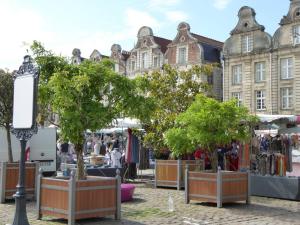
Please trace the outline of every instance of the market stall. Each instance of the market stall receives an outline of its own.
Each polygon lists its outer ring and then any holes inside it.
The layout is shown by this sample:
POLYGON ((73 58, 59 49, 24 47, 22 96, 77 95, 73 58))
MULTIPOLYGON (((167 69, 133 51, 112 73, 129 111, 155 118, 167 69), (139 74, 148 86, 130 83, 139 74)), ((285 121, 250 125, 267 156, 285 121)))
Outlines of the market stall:
POLYGON ((300 138, 300 127, 298 127, 300 120, 300 116, 288 115, 258 115, 260 119, 260 124, 255 131, 252 139, 251 156, 251 194, 261 196, 287 199, 300 200, 300 157, 300 138))

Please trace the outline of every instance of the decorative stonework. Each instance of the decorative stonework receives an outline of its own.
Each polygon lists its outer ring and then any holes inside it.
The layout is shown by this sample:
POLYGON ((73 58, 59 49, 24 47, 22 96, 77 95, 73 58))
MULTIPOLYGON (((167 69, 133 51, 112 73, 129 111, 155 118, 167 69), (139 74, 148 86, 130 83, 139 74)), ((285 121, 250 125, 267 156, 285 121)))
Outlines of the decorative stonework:
POLYGON ((140 38, 142 38, 148 36, 153 36, 153 32, 151 28, 146 26, 144 26, 139 29, 137 37, 140 38))
POLYGON ((281 19, 280 24, 280 25, 284 25, 292 23, 296 21, 300 21, 300 0, 291 0, 290 6, 288 14, 281 19))
POLYGON ((245 6, 240 9, 238 14, 239 20, 239 21, 235 28, 231 31, 230 35, 236 34, 248 32, 256 30, 259 30, 264 31, 265 29, 265 27, 259 24, 258 23, 255 18, 256 13, 255 13, 254 9, 251 8, 247 6, 245 6))

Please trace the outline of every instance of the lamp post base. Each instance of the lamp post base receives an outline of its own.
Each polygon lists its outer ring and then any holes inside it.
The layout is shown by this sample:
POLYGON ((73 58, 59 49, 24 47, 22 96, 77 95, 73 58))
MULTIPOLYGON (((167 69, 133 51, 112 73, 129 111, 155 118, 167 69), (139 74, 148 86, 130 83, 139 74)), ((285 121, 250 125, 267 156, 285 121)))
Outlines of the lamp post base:
POLYGON ((15 215, 14 220, 12 225, 30 225, 28 221, 26 210, 26 197, 25 195, 16 193, 14 196, 15 197, 16 207, 15 215))

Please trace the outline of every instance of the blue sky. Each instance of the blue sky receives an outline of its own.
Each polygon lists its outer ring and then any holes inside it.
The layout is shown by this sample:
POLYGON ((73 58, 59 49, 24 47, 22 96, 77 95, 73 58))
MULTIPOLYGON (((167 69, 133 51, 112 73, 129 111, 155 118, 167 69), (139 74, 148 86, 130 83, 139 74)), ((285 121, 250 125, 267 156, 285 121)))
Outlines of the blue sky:
POLYGON ((245 5, 255 8, 257 21, 266 27, 266 31, 273 35, 277 28, 282 16, 287 14, 290 0, 0 0, 0 68, 17 69, 20 64, 28 46, 34 40, 41 40, 45 47, 65 56, 70 56, 73 48, 80 48, 83 57, 89 57, 93 50, 97 49, 103 54, 109 55, 111 45, 118 42, 124 50, 131 50, 136 42, 136 36, 139 28, 144 25, 149 26, 153 29, 154 35, 170 39, 175 38, 177 26, 181 21, 189 22, 192 32, 218 40, 225 41, 229 36, 230 31, 234 28, 238 20, 238 10, 245 5))

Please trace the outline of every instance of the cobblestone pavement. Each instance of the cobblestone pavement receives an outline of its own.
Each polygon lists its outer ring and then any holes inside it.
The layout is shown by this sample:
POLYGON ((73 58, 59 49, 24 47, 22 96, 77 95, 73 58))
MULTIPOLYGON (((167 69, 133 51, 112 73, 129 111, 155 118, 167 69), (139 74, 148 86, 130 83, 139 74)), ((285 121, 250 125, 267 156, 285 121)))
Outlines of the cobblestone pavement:
MULTIPOLYGON (((165 225, 169 224, 182 225, 226 224, 275 224, 282 225, 287 224, 300 225, 300 202, 258 197, 251 197, 251 205, 247 205, 243 202, 232 204, 225 204, 223 208, 218 208, 213 204, 191 202, 191 204, 184 204, 184 191, 179 191, 172 189, 159 188, 155 189, 147 187, 143 184, 137 184, 134 197, 134 201, 122 204, 122 221, 116 221, 111 217, 99 219, 85 220, 76 221, 78 225, 94 225, 98 224, 109 225, 142 225, 146 224, 157 225, 165 225), (168 196, 171 195, 174 201, 175 212, 168 212, 168 196)), ((57 220, 49 218, 43 218, 43 220, 35 220, 35 206, 34 202, 28 202, 27 209, 29 220, 31 225, 62 225, 67 224, 67 220, 57 220)), ((0 225, 3 225, 12 222, 15 208, 14 202, 9 202, 5 204, 0 204, 0 225)))

